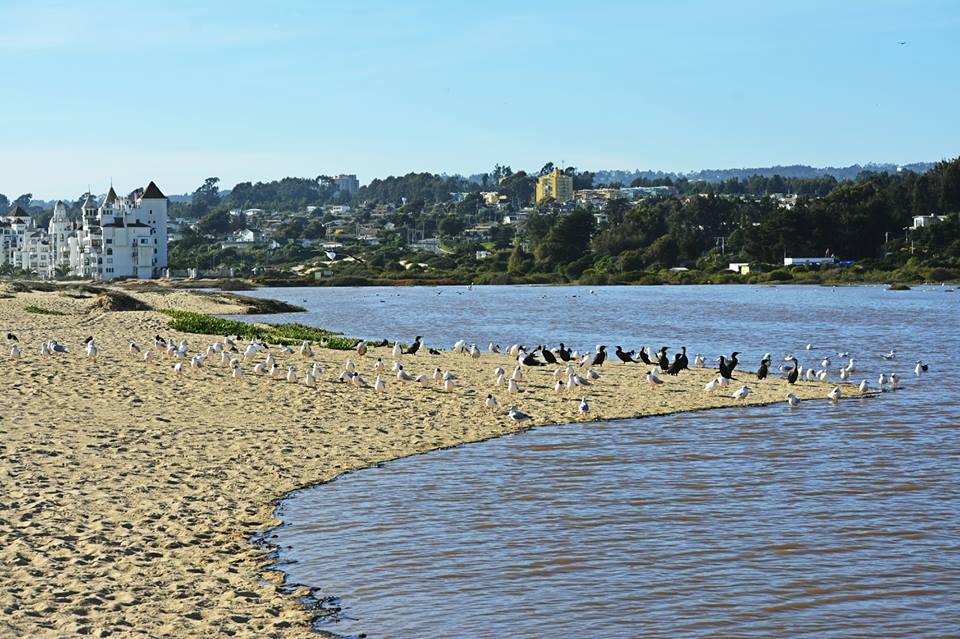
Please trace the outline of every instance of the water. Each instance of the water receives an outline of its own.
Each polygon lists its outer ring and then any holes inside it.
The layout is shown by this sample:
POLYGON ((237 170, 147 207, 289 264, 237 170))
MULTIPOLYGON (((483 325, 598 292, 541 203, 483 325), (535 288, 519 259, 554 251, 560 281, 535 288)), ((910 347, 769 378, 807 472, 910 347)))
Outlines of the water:
POLYGON ((565 337, 567 343, 682 344, 711 355, 736 349, 750 354, 798 349, 808 364, 845 349, 858 359, 857 380, 896 370, 905 380, 903 390, 877 399, 726 410, 597 424, 558 426, 392 462, 293 494, 279 509, 285 524, 276 531, 281 565, 293 582, 307 584, 338 598, 343 613, 320 628, 337 634, 377 637, 709 636, 928 637, 956 636, 960 624, 960 397, 949 370, 960 347, 957 294, 936 286, 897 294, 878 287, 845 288, 647 287, 597 289, 503 287, 462 289, 332 289, 263 290, 257 294, 308 303, 310 323, 365 336, 403 338, 423 333, 431 344, 448 345, 456 339, 533 343, 565 337), (918 379, 911 372, 916 356, 931 362, 931 373, 918 379), (884 362, 878 354, 893 348, 901 354, 895 362, 884 362))

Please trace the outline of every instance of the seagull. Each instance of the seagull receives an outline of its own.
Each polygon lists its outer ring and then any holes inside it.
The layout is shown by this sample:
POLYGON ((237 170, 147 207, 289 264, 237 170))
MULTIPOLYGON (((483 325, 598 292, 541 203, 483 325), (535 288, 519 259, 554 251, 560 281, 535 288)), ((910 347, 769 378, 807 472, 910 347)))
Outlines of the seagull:
POLYGON ((513 379, 509 379, 507 389, 508 389, 508 393, 513 394, 518 394, 520 391, 516 381, 513 379))
POLYGON ((589 406, 587 401, 585 397, 582 398, 578 408, 578 412, 582 415, 586 415, 589 411, 589 406))
POLYGON ((436 367, 432 375, 433 379, 439 382, 443 380, 445 378, 444 377, 443 373, 439 367, 436 367))
POLYGON ((316 383, 316 377, 310 372, 306 372, 304 379, 304 384, 309 387, 315 387, 316 383))
POLYGON ((365 340, 361 340, 357 345, 355 349, 359 356, 364 356, 368 349, 367 344, 365 340))
POLYGON ((704 391, 711 392, 715 390, 720 386, 720 382, 719 378, 715 378, 709 382, 704 386, 704 391))
POLYGON ((786 397, 788 405, 792 407, 798 406, 801 400, 793 393, 788 393, 786 397))
POLYGON ((384 371, 385 367, 383 363, 382 358, 379 357, 374 365, 374 369, 378 371, 384 371))
POLYGON ((511 377, 512 381, 521 381, 523 378, 523 374, 520 365, 517 365, 511 377))
POLYGON ((238 366, 232 369, 232 378, 238 382, 242 381, 243 377, 243 373, 242 369, 238 366))
POLYGON ((916 365, 914 371, 916 376, 920 376, 928 371, 929 366, 921 361, 923 360, 917 360, 916 365))
POLYGON ((273 379, 279 379, 282 375, 282 369, 275 364, 270 368, 270 377, 273 379))
POLYGON ((135 355, 140 353, 141 349, 139 345, 132 341, 129 345, 129 351, 130 353, 135 355))
POLYGON ((554 390, 556 394, 562 394, 566 387, 566 386, 562 380, 557 380, 554 387, 554 390))
POLYGON ((510 407, 509 413, 509 417, 516 422, 519 422, 531 419, 531 417, 521 411, 514 405, 510 407))
POLYGON ((343 370, 339 376, 338 379, 339 382, 343 382, 347 380, 351 380, 354 374, 349 371, 343 370))
POLYGON ((383 381, 379 375, 378 375, 375 380, 374 388, 377 393, 384 393, 385 389, 385 385, 383 381))
POLYGON ((501 386, 505 383, 506 379, 504 374, 500 373, 496 378, 495 381, 495 386, 501 386))
POLYGON ((899 376, 895 373, 891 373, 889 377, 891 389, 894 390, 898 388, 899 382, 899 376))
POLYGON ((499 345, 495 345, 495 344, 491 342, 488 346, 488 352, 493 353, 500 353, 501 349, 499 345))
POLYGON ((846 381, 849 379, 850 375, 846 368, 841 368, 840 371, 839 376, 841 381, 846 381))
POLYGON ((21 356, 21 351, 18 345, 16 344, 15 344, 11 346, 10 353, 10 357, 15 358, 20 358, 21 356))
POLYGON ((869 391, 868 383, 866 379, 865 379, 863 380, 862 380, 858 387, 859 392, 860 394, 864 394, 869 391))
POLYGON ((469 353, 472 359, 476 359, 480 358, 481 354, 479 349, 476 344, 472 344, 469 353))
POLYGON ((454 387, 454 380, 449 378, 444 380, 443 387, 445 392, 452 392, 454 387))
POLYGON ((351 381, 353 385, 362 388, 368 385, 365 379, 358 373, 356 373, 352 376, 351 381))
POLYGON ((421 374, 416 377, 415 381, 423 387, 428 388, 432 386, 432 382, 430 376, 425 374, 421 374))
POLYGON ((176 373, 178 377, 182 375, 184 367, 182 361, 174 364, 173 369, 176 373))
POLYGON ((600 378, 600 374, 596 372, 591 369, 588 369, 586 374, 588 379, 591 380, 599 380, 600 378))
POLYGON ((395 343, 393 347, 392 354, 395 359, 400 357, 401 356, 403 351, 398 341, 395 343))
MULTIPOLYGON (((43 342, 41 349, 41 356, 49 356, 53 353, 50 348, 49 342, 43 342)), ((919 363, 918 365, 918 371, 919 369, 919 363)), ((917 374, 919 375, 919 371, 917 374)))
POLYGON ((811 343, 807 343, 805 347, 805 350, 809 351, 812 350, 813 347, 811 343))
POLYGON ((646 376, 646 381, 650 384, 655 386, 665 383, 657 375, 655 368, 652 368, 646 376))
POLYGON ((887 384, 887 378, 885 374, 881 373, 878 379, 878 385, 881 392, 885 391, 885 387, 887 384))
POLYGON ((831 401, 836 402, 840 399, 841 395, 841 386, 834 386, 828 394, 828 397, 831 401))
POLYGON ((486 399, 485 399, 484 403, 486 407, 492 410, 496 409, 497 405, 497 400, 491 395, 493 394, 488 394, 486 399))
POLYGON ((881 358, 888 361, 896 358, 896 353, 893 349, 891 351, 885 354, 881 354, 881 358))
POLYGON ((414 381, 415 377, 403 369, 403 365, 398 365, 397 377, 398 381, 414 381))
POLYGON ((696 368, 704 368, 705 364, 705 360, 703 356, 702 355, 698 353, 695 358, 694 363, 696 368))
POLYGON ((826 369, 830 366, 831 362, 831 361, 829 357, 825 357, 821 362, 821 367, 822 369, 826 369))
POLYGON ((154 350, 148 350, 143 352, 143 356, 142 357, 143 361, 147 361, 148 360, 152 357, 155 352, 154 350))
POLYGON ((91 338, 86 344, 86 351, 87 355, 91 360, 96 361, 98 353, 98 349, 94 341, 91 338))
POLYGON ((62 353, 69 353, 68 349, 63 345, 59 344, 56 340, 50 340, 49 345, 50 343, 50 348, 53 352, 62 353))
POLYGON ((356 370, 356 366, 352 360, 348 358, 345 362, 344 366, 345 370, 347 370, 351 372, 355 372, 356 370))
POLYGON ((745 400, 749 394, 750 390, 747 385, 742 385, 731 397, 737 400, 745 400))

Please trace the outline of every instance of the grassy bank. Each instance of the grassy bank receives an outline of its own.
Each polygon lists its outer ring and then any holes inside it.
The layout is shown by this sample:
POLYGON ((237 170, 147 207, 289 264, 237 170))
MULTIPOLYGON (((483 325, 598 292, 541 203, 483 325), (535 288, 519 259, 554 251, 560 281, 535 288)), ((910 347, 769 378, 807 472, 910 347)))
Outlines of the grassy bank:
POLYGON ((240 336, 244 338, 252 338, 258 336, 269 343, 275 343, 292 345, 299 344, 306 340, 323 347, 340 350, 350 350, 358 343, 357 339, 321 329, 294 323, 288 324, 252 323, 227 319, 199 313, 172 309, 161 309, 160 312, 171 318, 169 325, 171 330, 201 334, 224 336, 240 336))

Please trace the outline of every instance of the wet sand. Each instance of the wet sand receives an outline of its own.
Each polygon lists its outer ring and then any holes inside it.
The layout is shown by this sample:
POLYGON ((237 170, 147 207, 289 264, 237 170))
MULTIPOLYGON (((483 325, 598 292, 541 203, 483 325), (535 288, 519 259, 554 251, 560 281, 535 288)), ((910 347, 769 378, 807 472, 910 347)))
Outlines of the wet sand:
MULTIPOLYGON (((279 523, 272 516, 275 501, 291 490, 379 462, 510 433, 531 426, 580 421, 577 408, 581 394, 591 400, 590 422, 737 405, 730 396, 737 384, 720 393, 706 393, 702 387, 716 372, 708 369, 688 371, 654 389, 643 380, 647 368, 608 361, 600 370, 602 378, 576 397, 553 393, 552 368, 530 369, 515 400, 492 385, 496 365, 512 371, 511 357, 484 353, 479 360, 455 354, 402 356, 402 364, 414 374, 450 369, 458 376, 453 392, 398 382, 390 369, 390 349, 373 349, 365 356, 315 348, 314 358, 277 354, 278 364, 296 366, 300 377, 315 360, 324 367, 316 388, 252 375, 253 361, 243 365, 247 376, 239 382, 213 361, 178 378, 165 355, 146 361, 127 352, 130 341, 151 346, 154 334, 188 340, 192 351, 205 349, 215 337, 169 332, 167 317, 153 311, 121 312, 91 311, 91 300, 54 293, 7 293, 0 301, 0 339, 9 331, 18 335, 23 357, 12 360, 6 343, 0 353, 3 399, 0 417, 0 559, 5 569, 0 585, 0 636, 194 636, 309 637, 311 613, 282 589, 282 575, 271 571, 267 553, 249 541, 256 533, 279 523), (385 394, 336 382, 344 361, 349 356, 372 385, 378 355, 387 363, 385 394), (42 358, 39 345, 51 337, 70 347, 70 354, 42 358), (92 334, 101 350, 95 363, 85 357, 81 341, 92 334), (512 402, 534 418, 517 425, 505 413, 512 402), (493 413, 482 404, 489 391, 498 398, 501 407, 493 413), (61 317, 24 311, 29 304, 63 313, 61 317)), ((832 383, 802 383, 790 388, 781 378, 758 382, 745 372, 738 374, 753 390, 745 404, 780 402, 790 390, 802 398, 823 400, 832 383)), ((239 308, 185 291, 133 294, 152 306, 212 313, 237 313, 239 308)), ((584 428, 604 428, 603 422, 584 424, 584 428)))

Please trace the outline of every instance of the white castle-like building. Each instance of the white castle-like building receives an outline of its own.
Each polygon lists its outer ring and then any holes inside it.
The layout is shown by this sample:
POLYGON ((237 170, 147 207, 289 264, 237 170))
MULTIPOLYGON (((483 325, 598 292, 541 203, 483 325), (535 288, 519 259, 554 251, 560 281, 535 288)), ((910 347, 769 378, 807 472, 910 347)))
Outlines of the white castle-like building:
POLYGON ((8 264, 46 278, 66 275, 102 280, 124 277, 147 279, 164 276, 167 268, 167 199, 152 180, 143 191, 127 198, 118 197, 112 186, 103 201, 98 203, 89 193, 82 204, 80 220, 71 221, 67 218, 66 207, 61 200, 56 203, 47 229, 35 228, 32 218, 19 206, 14 206, 6 217, 0 217, 0 266, 8 264))

